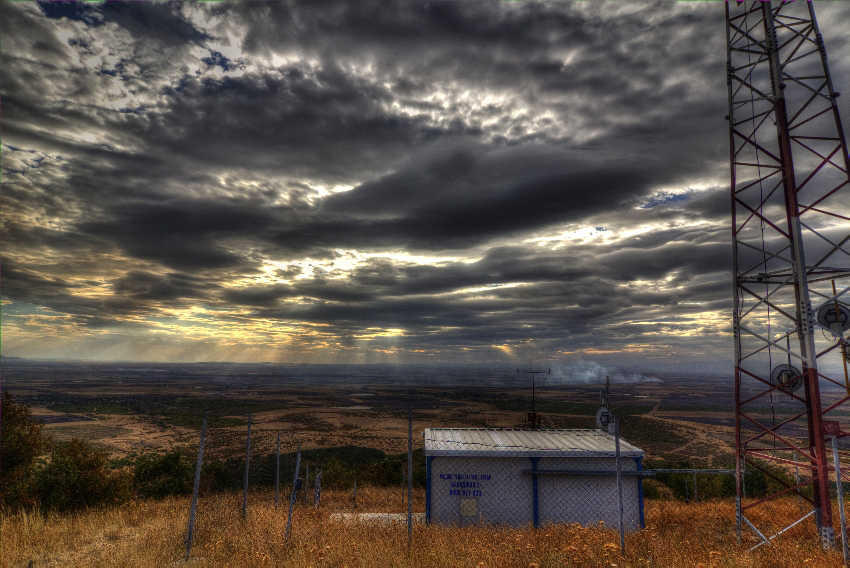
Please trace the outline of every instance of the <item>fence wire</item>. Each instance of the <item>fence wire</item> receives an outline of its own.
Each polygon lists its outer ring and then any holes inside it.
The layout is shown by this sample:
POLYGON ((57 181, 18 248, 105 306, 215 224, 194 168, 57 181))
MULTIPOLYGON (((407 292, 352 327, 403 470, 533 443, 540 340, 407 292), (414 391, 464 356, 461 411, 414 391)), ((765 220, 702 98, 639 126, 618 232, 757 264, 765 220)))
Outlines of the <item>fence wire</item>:
MULTIPOLYGON (((408 482, 412 483, 411 522, 415 525, 509 527, 543 527, 553 524, 577 524, 628 533, 663 522, 673 512, 704 502, 716 503, 722 524, 735 525, 735 477, 726 470, 693 470, 646 459, 642 451, 621 438, 618 453, 616 436, 597 430, 448 429, 414 429, 412 471, 408 472, 407 453, 389 454, 379 449, 354 446, 325 448, 294 431, 252 423, 249 446, 247 420, 242 424, 207 428, 194 529, 195 547, 214 541, 246 516, 249 521, 255 512, 280 527, 290 526, 294 538, 308 526, 301 521, 309 517, 314 523, 371 522, 405 525, 408 521, 408 482)), ((805 517, 811 508, 805 488, 760 506, 759 527, 768 538, 803 517, 782 537, 809 538, 814 520, 805 517)), ((776 491, 777 480, 751 467, 743 477, 745 508, 776 491)), ((834 486, 833 522, 839 548, 842 544, 840 520, 842 516, 834 486)), ((750 548, 764 540, 745 526, 741 532, 741 545, 750 548)), ((789 484, 794 481, 794 470, 780 472, 789 484)), ((842 477, 850 480, 846 465, 842 477)), ((384 443, 382 447, 396 447, 396 443, 384 443)))

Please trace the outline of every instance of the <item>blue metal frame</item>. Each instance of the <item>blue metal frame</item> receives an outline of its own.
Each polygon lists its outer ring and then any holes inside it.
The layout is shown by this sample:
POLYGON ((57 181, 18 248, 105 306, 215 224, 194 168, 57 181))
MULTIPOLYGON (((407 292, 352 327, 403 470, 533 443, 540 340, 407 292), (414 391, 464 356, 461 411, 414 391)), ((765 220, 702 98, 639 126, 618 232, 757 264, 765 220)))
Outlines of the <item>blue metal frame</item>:
POLYGON ((426 524, 430 524, 431 518, 431 494, 432 466, 432 462, 435 456, 428 456, 426 459, 426 524))
MULTIPOLYGON (((640 525, 641 529, 645 528, 644 507, 643 484, 643 476, 637 476, 638 484, 639 511, 639 515, 640 525)), ((637 471, 643 471, 642 466, 642 457, 633 457, 637 465, 637 471)))
MULTIPOLYGON (((533 523, 535 528, 539 528, 539 504, 538 481, 538 476, 534 473, 532 473, 533 481, 533 523)), ((539 457, 530 457, 532 464, 532 470, 536 472, 539 459, 539 457)))

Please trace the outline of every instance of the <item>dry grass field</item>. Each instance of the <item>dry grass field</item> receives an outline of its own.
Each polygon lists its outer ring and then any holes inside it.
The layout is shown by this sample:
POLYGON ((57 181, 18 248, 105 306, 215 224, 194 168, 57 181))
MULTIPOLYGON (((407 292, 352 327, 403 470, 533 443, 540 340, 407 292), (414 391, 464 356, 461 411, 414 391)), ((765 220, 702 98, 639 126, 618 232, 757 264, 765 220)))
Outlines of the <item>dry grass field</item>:
MULTIPOLYGON (((330 512, 351 509, 348 492, 323 492, 321 509, 299 505, 295 507, 290 543, 284 543, 287 506, 273 507, 271 494, 252 494, 247 522, 240 518, 241 495, 225 494, 204 497, 200 505, 194 545, 189 563, 212 566, 284 565, 289 566, 445 566, 835 566, 842 565, 840 551, 821 551, 809 525, 791 530, 772 547, 763 547, 750 554, 744 550, 754 542, 749 534, 744 548, 735 543, 732 502, 705 502, 684 507, 680 502, 656 501, 647 506, 647 529, 627 536, 627 555, 620 555, 618 533, 603 528, 562 525, 518 529, 475 527, 458 528, 416 524, 413 531, 413 546, 408 550, 406 525, 332 521, 330 512)), ((3 566, 74 566, 162 566, 182 564, 188 509, 188 498, 137 502, 118 509, 94 510, 66 516, 21 514, 5 518, 2 526, 3 566)), ((397 500, 397 489, 390 494, 374 489, 358 492, 359 510, 374 510, 378 503, 397 500)), ((760 513, 780 523, 787 504, 781 503, 775 508, 761 508, 760 513)), ((419 497, 414 502, 415 510, 423 510, 419 497)))
MULTIPOLYGON (((742 546, 735 537, 733 499, 684 504, 667 485, 654 484, 665 499, 646 500, 647 529, 627 536, 627 554, 621 557, 617 532, 602 527, 558 526, 519 528, 414 526, 412 549, 408 550, 406 526, 334 521, 331 513, 351 511, 350 492, 324 490, 320 510, 300 504, 295 509, 291 541, 284 544, 287 504, 275 509, 270 493, 252 492, 247 522, 241 519, 241 494, 202 494, 190 563, 214 566, 282 565, 287 566, 699 566, 837 566, 843 562, 839 551, 822 551, 815 540, 813 524, 808 520, 779 538, 776 546, 745 552, 759 541, 746 527, 742 546)), ((252 413, 251 463, 261 467, 280 433, 283 452, 352 446, 378 449, 392 456, 407 451, 407 408, 414 408, 414 448, 422 448, 421 431, 428 427, 521 427, 531 393, 507 388, 470 389, 362 384, 288 386, 257 381, 251 384, 207 377, 146 383, 103 378, 71 384, 52 375, 39 381, 19 381, 23 402, 33 405, 34 414, 53 419, 43 430, 59 442, 75 435, 108 452, 111 458, 135 457, 139 454, 178 450, 193 464, 203 412, 209 410, 212 422, 207 433, 205 459, 239 458, 244 449, 248 412, 252 413)), ((188 498, 135 502, 117 509, 101 509, 66 515, 17 514, 2 519, 2 566, 165 566, 183 563, 188 512, 188 498)), ((664 381, 617 386, 624 439, 646 451, 647 459, 664 459, 700 467, 727 467, 733 461, 734 429, 728 425, 728 384, 672 378, 664 381)), ((598 405, 599 385, 571 385, 557 388, 537 388, 538 406, 547 428, 591 428, 598 405)), ((801 516, 795 499, 759 506, 747 515, 770 535, 801 516)), ((400 512, 406 510, 400 487, 378 489, 358 488, 358 512, 400 512)), ((425 511, 423 489, 417 489, 413 511, 425 511)), ((241 471, 227 472, 241 487, 241 471)), ((313 456, 313 465, 327 458, 313 456)), ((116 466, 133 467, 131 460, 116 466)))

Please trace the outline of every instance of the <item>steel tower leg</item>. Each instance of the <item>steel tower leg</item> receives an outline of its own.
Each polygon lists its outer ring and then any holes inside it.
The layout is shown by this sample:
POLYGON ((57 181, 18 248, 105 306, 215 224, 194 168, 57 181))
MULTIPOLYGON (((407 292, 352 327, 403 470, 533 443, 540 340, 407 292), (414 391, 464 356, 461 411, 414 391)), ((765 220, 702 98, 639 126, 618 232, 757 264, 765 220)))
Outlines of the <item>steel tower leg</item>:
POLYGON ((802 234, 800 223, 798 199, 785 95, 786 85, 783 80, 779 52, 779 46, 771 3, 767 2, 761 4, 766 40, 766 53, 769 59, 772 95, 775 101, 775 118, 780 157, 791 258, 791 268, 796 306, 797 332, 799 339, 806 396, 806 408, 809 419, 808 437, 816 459, 812 460, 812 474, 815 480, 814 491, 815 518, 819 533, 826 547, 834 545, 831 511, 825 437, 822 426, 822 411, 814 343, 813 327, 802 234))
MULTIPOLYGON (((742 521, 762 537, 760 544, 769 542, 747 518, 748 510, 786 496, 803 495, 810 505, 823 546, 834 546, 825 416, 850 399, 846 390, 837 396, 834 389, 822 392, 821 383, 841 385, 820 371, 818 362, 843 351, 847 342, 834 332, 815 334, 817 310, 832 301, 847 307, 846 296, 825 286, 828 279, 850 277, 850 251, 837 219, 850 221, 850 212, 839 196, 850 191, 850 163, 827 63, 826 52, 810 1, 806 10, 786 4, 752 0, 726 4, 727 50, 734 276, 735 406, 737 492, 736 527, 740 539, 742 521), (747 503, 743 492, 742 471, 750 465, 783 486, 771 495, 747 503), (796 452, 808 459, 808 472, 799 483, 782 475, 796 452), (777 419, 773 413, 775 397, 785 409, 792 408, 792 418, 777 419), (764 417, 765 399, 770 397, 771 422, 764 417), (811 499, 802 491, 811 485, 811 499), (818 305, 813 312, 812 297, 818 305)), ((832 419, 829 425, 843 436, 850 430, 832 419)), ((774 537, 803 519, 791 520, 774 537)))

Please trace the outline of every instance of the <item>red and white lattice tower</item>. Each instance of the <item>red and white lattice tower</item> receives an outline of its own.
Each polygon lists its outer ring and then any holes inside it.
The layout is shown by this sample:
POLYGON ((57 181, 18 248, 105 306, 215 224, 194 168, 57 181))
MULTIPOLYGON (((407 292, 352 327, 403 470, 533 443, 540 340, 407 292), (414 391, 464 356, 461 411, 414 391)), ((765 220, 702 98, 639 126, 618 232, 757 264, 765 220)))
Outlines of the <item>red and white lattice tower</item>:
POLYGON ((847 375, 847 343, 850 260, 850 162, 826 54, 811 2, 744 1, 726 1, 730 152, 734 274, 735 403, 738 536, 743 525, 759 537, 759 545, 768 542, 774 529, 754 512, 759 507, 777 506, 777 499, 802 503, 799 518, 778 532, 811 516, 825 547, 835 542, 830 494, 832 455, 829 436, 850 436, 850 423, 839 421, 843 404, 850 399, 847 375), (748 499, 742 473, 759 469, 772 483, 771 495, 748 499))

